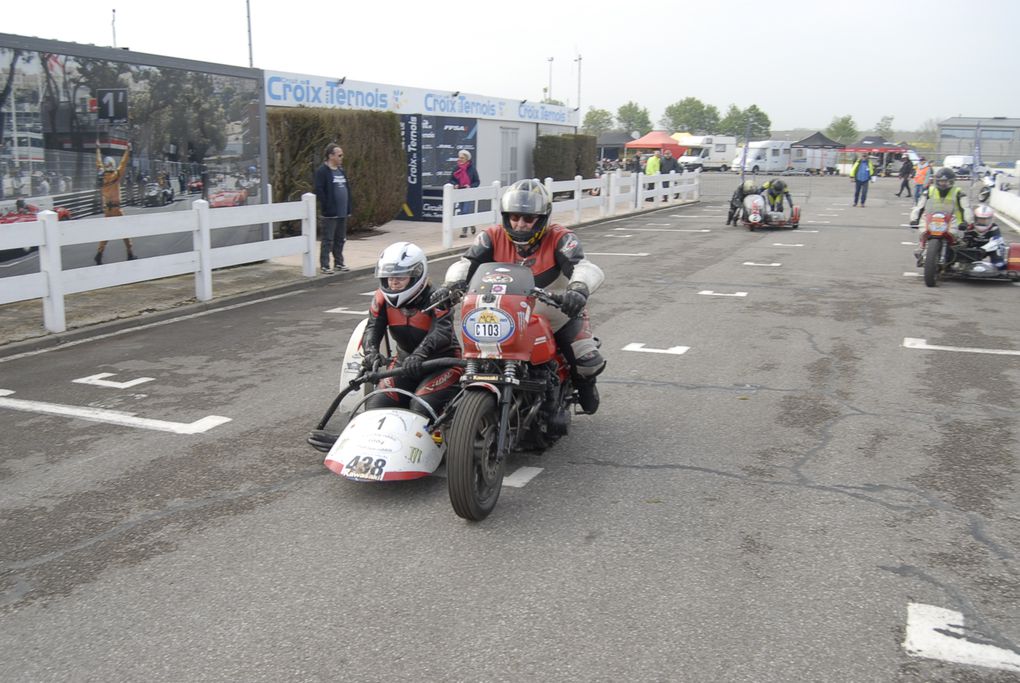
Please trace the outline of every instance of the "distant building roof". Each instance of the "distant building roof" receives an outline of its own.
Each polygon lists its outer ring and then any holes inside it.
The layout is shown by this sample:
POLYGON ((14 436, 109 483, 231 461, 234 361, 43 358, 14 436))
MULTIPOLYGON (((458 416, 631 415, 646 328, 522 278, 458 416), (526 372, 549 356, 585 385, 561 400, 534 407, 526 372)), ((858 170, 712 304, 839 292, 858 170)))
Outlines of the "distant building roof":
POLYGON ((1020 127, 1020 118, 994 117, 952 117, 939 122, 939 126, 975 126, 979 123, 983 126, 997 126, 1020 127))

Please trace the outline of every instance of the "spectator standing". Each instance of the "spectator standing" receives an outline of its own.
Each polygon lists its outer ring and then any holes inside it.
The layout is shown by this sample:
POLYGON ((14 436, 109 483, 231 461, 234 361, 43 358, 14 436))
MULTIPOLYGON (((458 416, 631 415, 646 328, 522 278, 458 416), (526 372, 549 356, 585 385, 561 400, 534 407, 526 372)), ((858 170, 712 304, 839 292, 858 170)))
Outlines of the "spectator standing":
POLYGON ((924 156, 919 158, 918 165, 914 173, 914 201, 917 202, 920 198, 921 194, 930 183, 931 171, 931 166, 924 156))
MULTIPOLYGON (((661 150, 655 150, 652 155, 647 160, 644 173, 648 176, 657 175, 660 173, 661 163, 661 150)), ((655 186, 654 182, 647 185, 646 189, 650 190, 654 190, 655 186)), ((646 199, 645 201, 654 201, 654 196, 646 199)))
POLYGON ((346 239, 347 218, 352 214, 351 187, 342 165, 343 155, 342 148, 334 142, 326 145, 324 162, 316 169, 314 177, 314 189, 317 199, 319 211, 319 223, 321 235, 320 256, 321 274, 332 274, 338 271, 349 271, 348 267, 344 264, 343 249, 346 239), (331 253, 333 258, 333 267, 329 267, 331 253))
POLYGON ((898 174, 901 179, 901 185, 899 190, 896 195, 899 198, 905 190, 907 199, 912 199, 911 181, 914 174, 914 166, 909 156, 904 155, 902 164, 898 174))
POLYGON ((866 153, 862 153, 852 166, 850 173, 851 179, 855 184, 855 188, 853 204, 854 208, 859 204, 863 208, 866 202, 868 191, 868 186, 875 174, 875 170, 874 165, 866 153))
POLYGON ((50 183, 44 174, 40 179, 38 187, 38 196, 48 196, 51 191, 50 183))
MULTIPOLYGON (((671 150, 665 149, 662 153, 662 157, 660 163, 660 173, 665 174, 672 172, 680 173, 682 169, 680 167, 678 161, 674 158, 671 150)), ((669 181, 665 181, 663 185, 664 189, 669 187, 669 181)), ((668 201, 668 195, 664 195, 662 202, 668 201)))
POLYGON ((627 163, 626 169, 635 174, 642 171, 641 157, 639 153, 635 153, 627 163))
MULTIPOLYGON (((101 157, 99 142, 97 138, 95 147, 97 168, 101 173, 101 199, 105 217, 113 217, 124 216, 121 207, 121 192, 120 183, 125 173, 132 149, 130 143, 121 159, 120 164, 116 166, 112 157, 101 157)), ((104 251, 108 242, 104 240, 99 243, 94 258, 96 265, 102 265, 104 251)), ((129 237, 123 239, 126 248, 128 260, 134 260, 133 246, 129 237)))
MULTIPOLYGON (((468 150, 460 149, 458 153, 457 165, 450 177, 449 182, 459 189, 468 188, 474 188, 480 186, 480 180, 477 172, 472 162, 472 155, 468 150)), ((460 202, 457 206, 457 214, 473 213, 474 202, 460 202)), ((460 237, 464 239, 467 235, 467 225, 462 230, 460 237)), ((476 226, 470 226, 471 233, 476 234, 476 226)))

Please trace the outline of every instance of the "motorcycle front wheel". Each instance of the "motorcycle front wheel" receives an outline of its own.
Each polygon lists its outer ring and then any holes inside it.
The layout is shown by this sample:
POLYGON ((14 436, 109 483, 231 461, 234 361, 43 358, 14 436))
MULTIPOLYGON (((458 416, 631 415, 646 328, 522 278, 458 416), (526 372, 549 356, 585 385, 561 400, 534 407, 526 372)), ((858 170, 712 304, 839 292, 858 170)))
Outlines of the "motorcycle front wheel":
POLYGON ((939 266, 938 262, 942 251, 943 245, 941 239, 929 238, 926 244, 924 258, 924 281, 926 286, 931 287, 937 286, 939 274, 939 266))
POLYGON ((496 397, 488 390, 470 391, 458 404, 447 438, 447 467, 449 496, 453 509, 458 516, 473 521, 481 521, 494 509, 501 490, 504 473, 504 461, 498 457, 497 450, 499 423, 499 412, 496 397))

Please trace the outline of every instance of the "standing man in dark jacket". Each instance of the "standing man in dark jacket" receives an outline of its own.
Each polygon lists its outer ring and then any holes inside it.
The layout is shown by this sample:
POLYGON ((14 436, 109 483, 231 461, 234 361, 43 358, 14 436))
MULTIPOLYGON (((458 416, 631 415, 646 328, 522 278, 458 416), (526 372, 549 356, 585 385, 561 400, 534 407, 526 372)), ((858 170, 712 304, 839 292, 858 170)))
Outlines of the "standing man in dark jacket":
POLYGON ((319 212, 319 223, 321 232, 320 265, 322 274, 332 274, 338 271, 349 271, 348 267, 344 264, 343 247, 346 240, 346 222, 352 212, 351 189, 349 181, 342 167, 343 149, 335 143, 330 143, 325 150, 325 160, 315 171, 314 186, 319 212), (333 268, 330 267, 330 253, 333 257, 333 268))
MULTIPOLYGON (((664 149, 660 164, 660 173, 665 174, 672 172, 679 174, 683 171, 682 170, 676 158, 673 157, 672 151, 668 149, 664 149)), ((669 187, 669 181, 665 181, 663 185, 665 189, 669 187)), ((668 197, 664 197, 662 201, 664 202, 668 201, 668 197)), ((678 197, 680 195, 674 195, 674 198, 678 197)))
POLYGON ((903 162, 899 171, 898 175, 901 179, 901 185, 899 190, 896 195, 898 198, 905 191, 908 199, 912 199, 912 194, 911 181, 913 177, 914 167, 910 158, 905 153, 903 156, 903 162))

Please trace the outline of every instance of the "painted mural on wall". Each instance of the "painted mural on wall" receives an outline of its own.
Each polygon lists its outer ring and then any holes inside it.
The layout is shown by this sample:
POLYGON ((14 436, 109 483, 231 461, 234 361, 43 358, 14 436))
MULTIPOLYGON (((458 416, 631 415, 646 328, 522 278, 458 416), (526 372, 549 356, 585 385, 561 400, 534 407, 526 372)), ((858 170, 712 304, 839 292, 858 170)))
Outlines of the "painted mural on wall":
POLYGON ((101 213, 98 167, 108 161, 118 167, 127 157, 121 187, 124 212, 168 210, 202 196, 215 207, 258 202, 261 123, 258 119, 261 94, 258 79, 96 58, 11 48, 0 45, 0 216, 14 208, 18 200, 38 208, 65 208, 74 218, 101 213))

